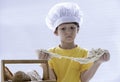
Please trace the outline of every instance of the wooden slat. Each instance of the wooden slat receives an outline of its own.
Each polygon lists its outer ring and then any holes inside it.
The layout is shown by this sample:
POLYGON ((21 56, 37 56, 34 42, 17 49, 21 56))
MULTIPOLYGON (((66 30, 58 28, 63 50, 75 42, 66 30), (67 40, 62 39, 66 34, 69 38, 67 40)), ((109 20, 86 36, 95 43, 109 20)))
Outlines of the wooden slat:
MULTIPOLYGON (((23 81, 26 82, 55 82, 57 81, 45 80, 43 81, 23 81)), ((13 82, 11 81, 3 81, 6 82, 13 82)))
POLYGON ((34 63, 47 63, 49 61, 45 60, 1 60, 6 64, 20 64, 18 63, 22 64, 20 63, 24 64, 28 64, 31 63, 29 64, 34 63))
MULTIPOLYGON (((57 81, 45 80, 43 81, 23 81, 26 82, 55 82, 57 81)), ((6 82, 13 82, 11 81, 3 81, 6 82)))
POLYGON ((5 76, 4 78, 5 72, 5 68, 4 70, 5 66, 4 68, 5 65, 3 61, 1 61, 1 82, 5 82, 4 81, 5 76))
MULTIPOLYGON (((45 63, 47 66, 46 72, 47 70, 46 74, 47 72, 46 76, 49 80, 49 70, 48 61, 46 60, 1 60, 1 78, 2 76, 1 80, 2 82, 6 82, 8 81, 4 81, 5 76, 4 78, 5 74, 5 68, 4 70, 5 64, 32 64, 41 63, 45 63)), ((45 80, 43 81, 28 81, 31 82, 55 82, 57 81, 45 80)))

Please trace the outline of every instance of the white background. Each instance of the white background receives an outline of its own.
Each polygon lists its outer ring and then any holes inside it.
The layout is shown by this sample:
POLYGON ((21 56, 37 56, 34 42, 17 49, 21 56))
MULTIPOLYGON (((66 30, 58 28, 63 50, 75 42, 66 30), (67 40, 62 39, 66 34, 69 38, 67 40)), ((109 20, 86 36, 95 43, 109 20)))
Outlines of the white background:
POLYGON ((100 67, 93 78, 90 82, 120 82, 120 73, 119 68, 120 70, 120 63, 119 65, 120 59, 120 30, 120 0, 0 0, 0 59, 37 59, 36 49, 47 49, 51 47, 55 46, 59 44, 59 38, 54 35, 52 31, 48 29, 45 23, 45 17, 52 6, 57 3, 67 1, 71 1, 75 2, 79 4, 84 14, 84 20, 76 39, 76 43, 82 47, 90 50, 92 48, 99 48, 108 49, 111 54, 111 60, 101 65, 100 67))

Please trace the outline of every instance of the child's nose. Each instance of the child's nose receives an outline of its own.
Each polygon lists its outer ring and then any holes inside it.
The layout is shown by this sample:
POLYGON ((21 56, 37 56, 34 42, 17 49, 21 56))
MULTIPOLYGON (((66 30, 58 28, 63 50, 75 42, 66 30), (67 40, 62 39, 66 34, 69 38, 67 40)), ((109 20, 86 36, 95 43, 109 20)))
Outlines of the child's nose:
POLYGON ((72 32, 71 31, 70 29, 66 29, 66 33, 68 34, 72 32))

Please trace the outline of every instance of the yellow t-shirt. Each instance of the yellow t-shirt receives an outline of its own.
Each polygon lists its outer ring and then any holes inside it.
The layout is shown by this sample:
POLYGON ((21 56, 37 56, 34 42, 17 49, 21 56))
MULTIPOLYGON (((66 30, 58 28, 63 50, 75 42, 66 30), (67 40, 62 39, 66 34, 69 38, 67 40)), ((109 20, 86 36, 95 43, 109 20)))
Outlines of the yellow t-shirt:
MULTIPOLYGON (((89 67, 93 64, 81 64, 72 60, 63 58, 59 59, 60 58, 53 58, 49 60, 49 65, 54 71, 57 77, 57 82, 81 82, 80 76, 81 72, 85 71, 85 70, 89 69, 89 67)), ((85 49, 81 48, 78 46, 72 49, 63 49, 59 47, 57 47, 49 49, 50 52, 58 54, 64 56, 75 57, 80 58, 87 57, 87 55, 88 51, 85 49)))

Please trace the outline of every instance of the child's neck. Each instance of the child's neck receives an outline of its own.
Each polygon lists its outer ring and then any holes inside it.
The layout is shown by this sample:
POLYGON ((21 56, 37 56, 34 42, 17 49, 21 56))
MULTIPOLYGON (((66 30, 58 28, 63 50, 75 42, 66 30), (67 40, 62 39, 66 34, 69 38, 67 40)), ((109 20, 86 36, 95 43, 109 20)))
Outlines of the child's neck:
POLYGON ((63 42, 58 46, 64 49, 71 49, 77 47, 75 46, 78 46, 73 43, 65 43, 63 42))

